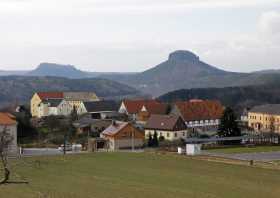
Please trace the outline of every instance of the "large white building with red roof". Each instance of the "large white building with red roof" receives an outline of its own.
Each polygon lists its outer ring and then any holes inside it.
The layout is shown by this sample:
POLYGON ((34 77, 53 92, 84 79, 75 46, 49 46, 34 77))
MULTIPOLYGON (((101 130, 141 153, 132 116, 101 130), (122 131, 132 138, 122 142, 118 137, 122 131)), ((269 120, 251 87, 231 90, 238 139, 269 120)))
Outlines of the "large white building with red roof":
POLYGON ((75 106, 79 114, 85 113, 84 112, 83 106, 83 102, 88 102, 99 101, 99 99, 94 92, 38 92, 33 95, 33 96, 30 103, 31 107, 31 111, 32 117, 40 117, 38 118, 45 117, 51 115, 69 115, 74 108, 75 106))

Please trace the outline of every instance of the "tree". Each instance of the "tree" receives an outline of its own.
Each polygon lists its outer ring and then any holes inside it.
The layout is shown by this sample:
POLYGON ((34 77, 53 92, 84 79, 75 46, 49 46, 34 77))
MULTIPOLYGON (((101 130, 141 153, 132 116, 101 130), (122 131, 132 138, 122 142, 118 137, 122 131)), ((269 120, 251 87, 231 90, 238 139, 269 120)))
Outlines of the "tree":
POLYGON ((241 135, 241 131, 236 120, 237 118, 234 112, 231 108, 227 107, 224 111, 222 116, 221 121, 219 125, 218 132, 219 137, 234 137, 239 136, 241 135))
POLYGON ((78 114, 76 106, 74 106, 72 111, 69 117, 69 137, 72 141, 76 135, 76 129, 73 124, 74 122, 78 120, 78 114))
POLYGON ((156 130, 153 135, 153 139, 152 140, 153 144, 151 144, 155 147, 158 147, 159 145, 158 136, 156 130))
POLYGON ((148 147, 152 147, 153 145, 153 139, 151 133, 149 133, 148 142, 148 147))
POLYGON ((4 178, 0 179, 0 184, 3 184, 8 182, 10 174, 10 170, 8 166, 8 153, 9 145, 12 143, 13 139, 13 138, 7 131, 5 127, 0 133, 0 153, 1 163, 3 167, 4 172, 3 173, 3 177, 4 178))

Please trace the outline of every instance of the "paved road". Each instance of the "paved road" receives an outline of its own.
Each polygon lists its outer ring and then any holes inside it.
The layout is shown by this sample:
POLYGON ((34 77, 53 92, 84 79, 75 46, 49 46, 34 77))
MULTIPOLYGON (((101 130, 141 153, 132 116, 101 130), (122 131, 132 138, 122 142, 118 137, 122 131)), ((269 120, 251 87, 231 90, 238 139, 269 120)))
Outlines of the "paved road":
POLYGON ((64 153, 58 150, 59 149, 49 148, 25 148, 23 151, 23 156, 36 156, 53 155, 61 155, 64 153))
POLYGON ((246 160, 263 161, 267 161, 280 160, 280 153, 279 151, 277 152, 271 152, 255 153, 251 153, 233 154, 225 154, 210 152, 204 152, 202 153, 208 155, 212 156, 223 157, 235 159, 242 160, 246 160))

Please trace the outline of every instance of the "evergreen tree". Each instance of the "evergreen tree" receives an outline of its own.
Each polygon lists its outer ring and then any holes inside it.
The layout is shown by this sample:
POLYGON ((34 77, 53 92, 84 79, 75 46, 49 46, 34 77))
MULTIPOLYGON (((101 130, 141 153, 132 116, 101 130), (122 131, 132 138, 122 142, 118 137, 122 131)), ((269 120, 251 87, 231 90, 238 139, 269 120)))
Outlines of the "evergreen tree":
POLYGON ((222 116, 220 124, 218 129, 218 133, 219 137, 234 137, 239 136, 241 135, 241 131, 236 120, 237 118, 234 112, 231 108, 227 107, 224 111, 222 116))
POLYGON ((153 145, 154 147, 158 147, 159 145, 158 136, 156 130, 153 135, 153 140, 152 138, 153 145))
POLYGON ((148 147, 152 147, 153 145, 153 139, 151 133, 149 133, 148 142, 148 147))
POLYGON ((75 138, 76 134, 76 129, 73 124, 74 122, 78 120, 78 115, 77 110, 75 105, 70 115, 69 120, 69 137, 72 141, 75 138))

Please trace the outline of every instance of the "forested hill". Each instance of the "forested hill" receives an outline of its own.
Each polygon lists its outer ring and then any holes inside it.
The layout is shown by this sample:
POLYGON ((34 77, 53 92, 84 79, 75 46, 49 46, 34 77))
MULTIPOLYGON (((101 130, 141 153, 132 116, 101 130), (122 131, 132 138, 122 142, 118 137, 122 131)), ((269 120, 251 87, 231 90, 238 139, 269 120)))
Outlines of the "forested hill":
POLYGON ((0 77, 0 106, 8 105, 15 102, 22 103, 27 103, 30 99, 34 92, 39 91, 94 91, 99 97, 118 98, 126 96, 136 96, 140 94, 137 90, 126 85, 121 84, 116 82, 104 79, 93 78, 83 79, 72 79, 57 77, 40 77, 8 76, 0 77))
POLYGON ((271 103, 280 103, 280 83, 274 83, 272 84, 260 85, 254 86, 236 87, 214 88, 185 89, 183 89, 168 93, 159 97, 159 100, 166 102, 170 102, 186 100, 195 99, 212 99, 221 101, 225 106, 230 106, 235 108, 239 113, 243 109, 247 107, 251 107, 255 105, 271 103))

